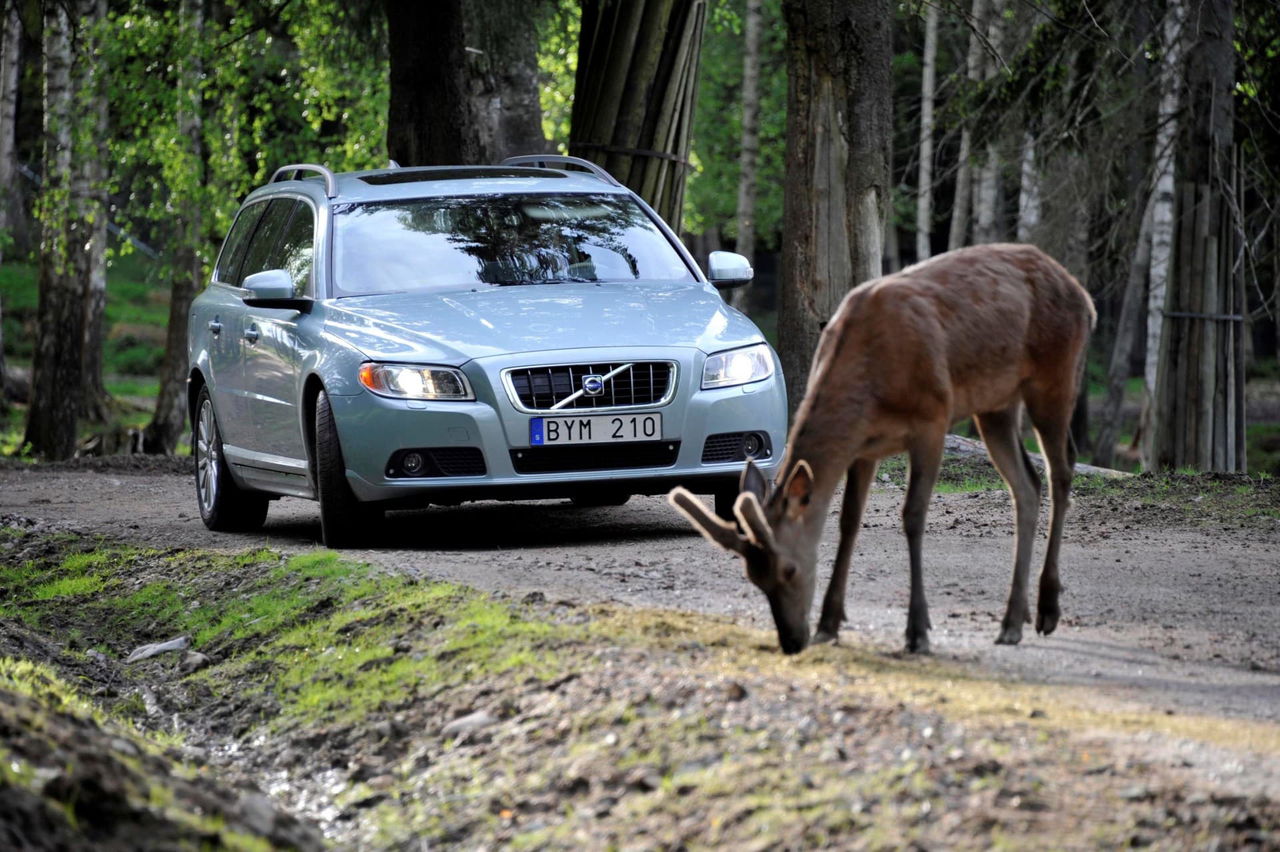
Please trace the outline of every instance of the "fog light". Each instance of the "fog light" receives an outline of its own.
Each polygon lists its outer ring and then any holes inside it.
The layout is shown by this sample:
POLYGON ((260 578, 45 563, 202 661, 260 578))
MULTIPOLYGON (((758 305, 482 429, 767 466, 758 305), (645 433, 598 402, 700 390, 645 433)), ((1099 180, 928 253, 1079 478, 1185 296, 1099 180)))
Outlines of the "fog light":
POLYGON ((745 433, 743 440, 743 450, 746 457, 750 459, 756 458, 763 448, 763 442, 759 433, 745 433))
POLYGON ((408 452, 403 458, 401 464, 405 473, 412 476, 417 475, 422 471, 424 464, 424 458, 419 452, 408 452))

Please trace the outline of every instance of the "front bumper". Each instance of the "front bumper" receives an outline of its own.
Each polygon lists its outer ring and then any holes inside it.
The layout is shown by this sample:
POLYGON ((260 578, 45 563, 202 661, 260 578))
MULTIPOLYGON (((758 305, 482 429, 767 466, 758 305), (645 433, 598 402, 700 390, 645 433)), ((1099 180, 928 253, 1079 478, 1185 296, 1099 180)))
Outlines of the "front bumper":
MULTIPOLYGON (((472 403, 435 403, 389 399, 366 392, 330 398, 351 486, 358 499, 404 505, 484 499, 526 499, 568 497, 593 491, 655 495, 681 484, 698 493, 710 493, 734 486, 742 470, 743 461, 702 462, 707 436, 749 431, 767 434, 771 455, 755 460, 768 477, 779 463, 786 437, 786 394, 776 358, 774 376, 761 382, 709 391, 699 390, 705 354, 695 349, 622 348, 604 351, 592 349, 498 356, 472 361, 462 367, 477 396, 472 403), (677 363, 676 392, 666 404, 627 410, 662 412, 661 446, 651 447, 659 461, 646 466, 531 473, 516 472, 518 454, 529 449, 529 413, 517 410, 500 378, 504 369, 529 365, 585 363, 608 360, 669 360, 677 363), (389 460, 407 448, 443 448, 483 454, 483 474, 407 476, 388 467, 389 460)), ((613 449, 626 453, 627 444, 613 449)))

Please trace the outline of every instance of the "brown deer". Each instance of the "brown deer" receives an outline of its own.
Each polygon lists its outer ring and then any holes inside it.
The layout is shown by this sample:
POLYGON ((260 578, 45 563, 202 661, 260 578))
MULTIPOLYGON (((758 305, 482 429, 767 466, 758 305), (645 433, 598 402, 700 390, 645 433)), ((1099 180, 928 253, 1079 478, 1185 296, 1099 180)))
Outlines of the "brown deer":
POLYGON ((822 334, 779 470, 780 487, 772 491, 755 464, 747 464, 733 512, 742 528, 718 517, 688 491, 677 487, 668 498, 709 540, 745 558, 747 577, 767 595, 783 653, 797 653, 810 642, 808 618, 814 596, 817 549, 829 505, 842 477, 847 474, 835 567, 823 601, 815 641, 833 641, 843 620, 848 566, 878 461, 899 451, 909 454, 909 479, 902 513, 910 560, 910 597, 906 631, 906 650, 927 653, 930 622, 924 590, 921 545, 929 499, 938 476, 947 428, 963 418, 974 416, 992 461, 1011 491, 1016 525, 1012 587, 997 644, 1018 644, 1029 615, 1028 577, 1042 484, 1020 440, 1021 410, 1025 406, 1046 461, 1051 488, 1051 523, 1039 591, 1036 632, 1052 634, 1060 617, 1058 558, 1076 454, 1068 428, 1082 375, 1086 344, 1097 316, 1087 291, 1059 264, 1034 246, 994 244, 959 249, 867 283, 849 292, 822 334))

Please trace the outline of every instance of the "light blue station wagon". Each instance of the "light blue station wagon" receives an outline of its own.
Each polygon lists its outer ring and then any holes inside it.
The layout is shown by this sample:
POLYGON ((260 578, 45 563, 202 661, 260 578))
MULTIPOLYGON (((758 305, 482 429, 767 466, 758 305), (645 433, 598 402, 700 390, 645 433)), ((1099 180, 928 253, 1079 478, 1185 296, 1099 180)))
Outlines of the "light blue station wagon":
POLYGON ((745 284, 753 274, 745 257, 713 252, 706 277, 667 225, 641 199, 595 165, 571 157, 515 157, 498 166, 405 168, 338 174, 316 165, 285 166, 243 204, 218 256, 211 283, 192 303, 189 330, 189 395, 199 512, 211 530, 249 530, 263 525, 270 500, 287 495, 318 500, 325 545, 347 547, 363 541, 385 510, 484 499, 568 498, 581 505, 618 505, 634 494, 661 494, 678 484, 716 498, 717 510, 728 517, 746 458, 770 474, 781 456, 786 430, 785 389, 777 357, 752 321, 725 303, 717 289, 745 284))

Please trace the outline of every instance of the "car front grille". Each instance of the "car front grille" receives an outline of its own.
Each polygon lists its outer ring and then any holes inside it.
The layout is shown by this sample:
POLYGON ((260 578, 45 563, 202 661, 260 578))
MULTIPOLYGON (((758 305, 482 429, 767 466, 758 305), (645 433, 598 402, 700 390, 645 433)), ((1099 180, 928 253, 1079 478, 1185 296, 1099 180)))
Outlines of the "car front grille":
POLYGON ((603 393, 596 396, 580 395, 558 410, 583 410, 625 408, 655 405, 665 401, 674 390, 675 364, 671 362, 658 361, 563 365, 512 369, 505 372, 508 388, 518 406, 529 411, 548 411, 582 389, 584 376, 604 376, 624 366, 620 372, 604 382, 603 393))
POLYGON ((518 474, 530 474, 621 469, 670 467, 677 461, 680 444, 677 440, 612 444, 518 448, 510 451, 513 468, 518 474))

